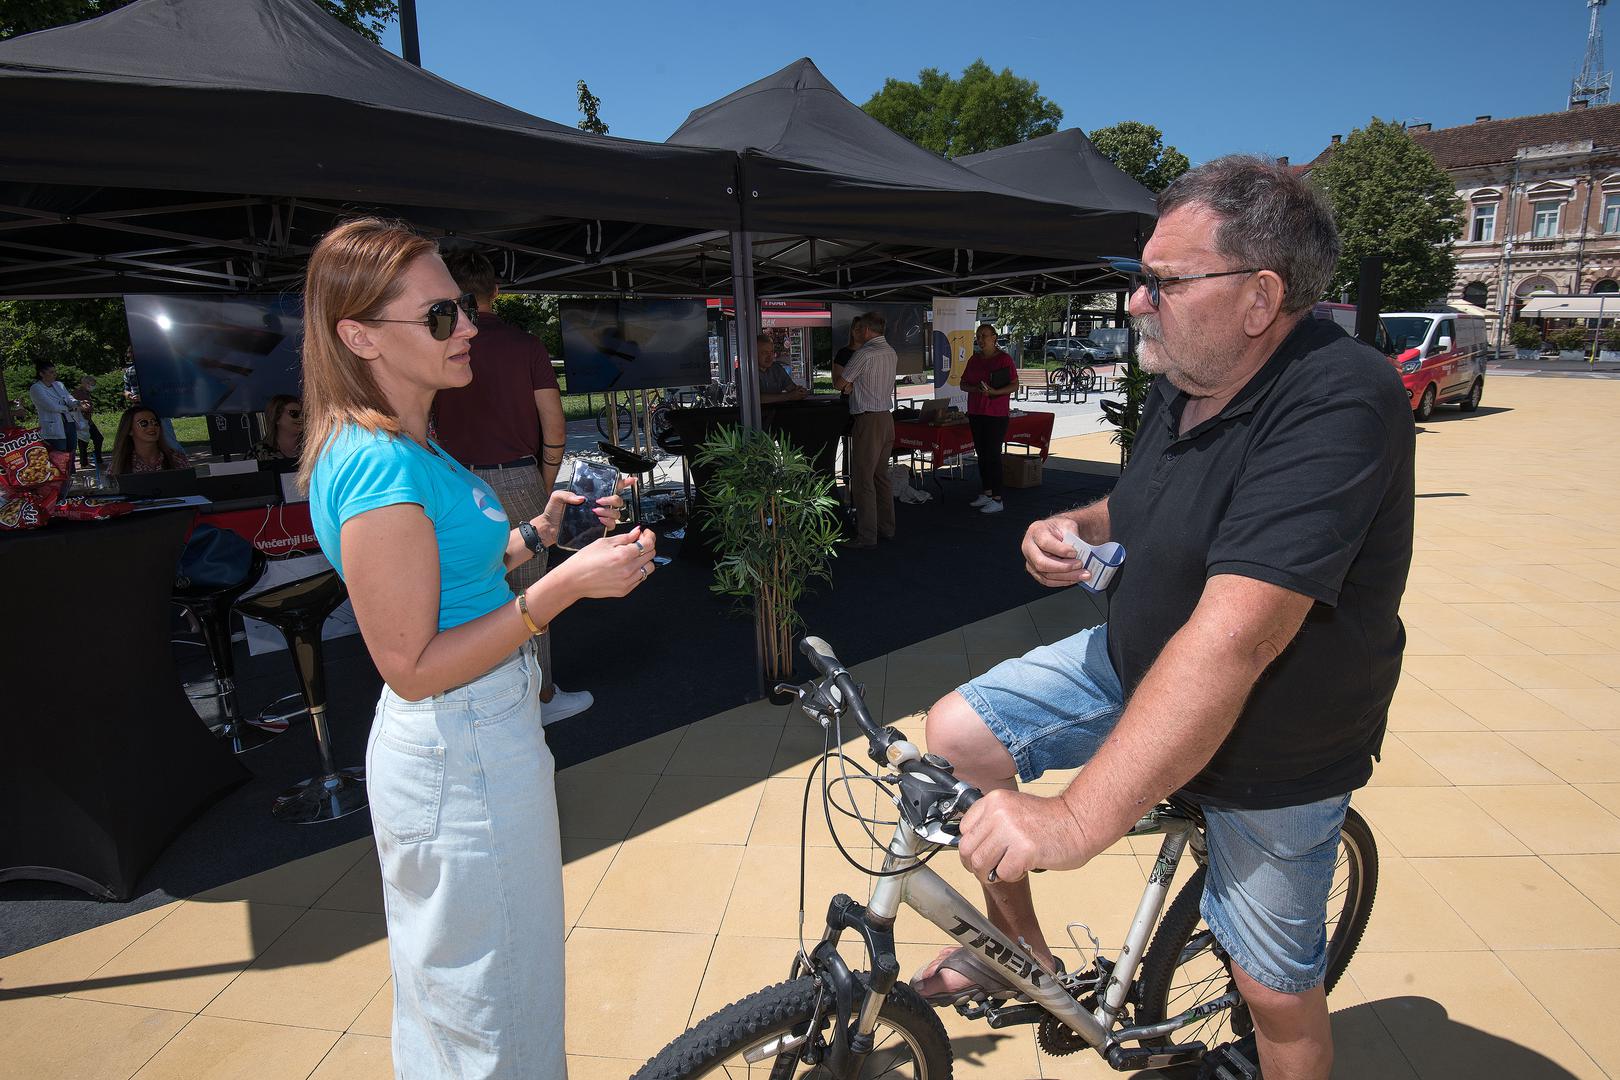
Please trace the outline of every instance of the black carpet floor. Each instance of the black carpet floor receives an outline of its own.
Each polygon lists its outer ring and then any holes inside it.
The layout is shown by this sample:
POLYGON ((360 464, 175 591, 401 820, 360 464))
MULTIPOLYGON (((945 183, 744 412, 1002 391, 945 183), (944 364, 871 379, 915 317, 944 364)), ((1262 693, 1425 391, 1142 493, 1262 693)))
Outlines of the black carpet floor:
MULTIPOLYGON (((597 700, 592 710, 546 728, 559 768, 578 763, 756 698, 752 618, 731 599, 710 593, 711 571, 700 561, 676 558, 627 599, 582 602, 554 623, 553 659, 559 683, 569 689, 589 689, 597 700)), ((1029 602, 1046 592, 1026 576, 1017 548, 1028 522, 1106 494, 1112 479, 1048 469, 1042 487, 1008 492, 1006 513, 984 516, 966 507, 975 485, 946 478, 943 496, 922 505, 897 504, 898 537, 872 552, 843 552, 833 566, 831 585, 822 585, 799 605, 808 632, 825 638, 846 663, 857 663, 1029 602), (966 564, 980 568, 971 578, 956 572, 966 564)), ((0 956, 9 955, 369 835, 370 819, 364 811, 335 822, 300 827, 276 823, 267 812, 276 793, 311 774, 316 759, 307 723, 240 758, 254 778, 215 804, 176 837, 127 903, 101 903, 63 886, 30 882, 0 883, 0 956)), ((360 764, 381 681, 357 636, 326 643, 325 656, 333 735, 339 764, 360 764)), ((250 658, 239 645, 238 672, 242 703, 248 714, 295 688, 286 652, 250 658)), ((202 649, 179 647, 184 677, 206 675, 202 649)), ((674 555, 678 541, 660 541, 661 551, 674 555)))

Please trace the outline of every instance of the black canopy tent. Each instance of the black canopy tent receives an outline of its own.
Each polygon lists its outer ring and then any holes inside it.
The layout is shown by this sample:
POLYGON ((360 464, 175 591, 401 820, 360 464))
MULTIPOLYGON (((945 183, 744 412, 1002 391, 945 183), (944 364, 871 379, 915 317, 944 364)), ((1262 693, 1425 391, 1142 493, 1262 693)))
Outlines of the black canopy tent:
POLYGON ((308 0, 141 0, 103 17, 0 42, 0 294, 0 298, 95 296, 141 290, 274 289, 296 282, 311 243, 339 217, 362 209, 399 214, 421 225, 502 248, 526 265, 575 266, 601 256, 702 240, 736 227, 735 155, 590 135, 520 112, 441 80, 352 33, 308 0))
POLYGON ((1123 253, 1149 234, 1157 215, 1155 195, 1105 157, 1080 129, 1067 129, 994 150, 953 159, 956 164, 981 176, 1053 201, 1065 202, 1110 214, 1120 231, 1113 239, 1127 241, 1116 248, 1123 253), (1128 241, 1124 235, 1127 230, 1134 234, 1128 241))
POLYGON ((600 290, 609 265, 619 281, 633 280, 638 291, 722 288, 738 296, 745 418, 756 418, 752 340, 757 327, 755 298, 872 300, 961 295, 1013 295, 1117 290, 1123 282, 1100 256, 1136 252, 1152 222, 1151 197, 1142 205, 1093 191, 1090 183, 1037 194, 969 170, 905 140, 847 100, 808 59, 801 59, 690 114, 668 141, 675 145, 725 148, 739 156, 740 232, 652 255, 539 272, 523 285, 600 290))
MULTIPOLYGON (((1036 193, 964 168, 902 138, 843 97, 809 59, 801 59, 694 112, 668 142, 676 145, 721 147, 738 155, 742 226, 751 236, 759 297, 866 299, 1104 291, 1120 283, 1098 256, 1135 252, 1153 222, 1151 195, 1146 210, 1094 192, 1089 182, 1036 193)), ((527 287, 595 290, 615 287, 604 275, 615 271, 619 289, 634 275, 635 291, 653 293, 687 286, 716 291, 730 262, 729 236, 668 250, 652 258, 623 257, 583 266, 540 271, 523 280, 527 287)))
MULTIPOLYGON (((805 59, 697 111, 666 146, 589 135, 525 114, 445 82, 353 34, 306 0, 141 0, 101 18, 0 43, 0 134, 10 150, 0 162, 0 297, 75 297, 139 291, 274 290, 295 285, 313 241, 341 217, 361 210, 400 214, 422 226, 506 253, 501 277, 518 290, 683 296, 733 294, 752 323, 756 272, 763 295, 865 299, 943 295, 1107 291, 1119 281, 1096 256, 1133 249, 1140 239, 1140 217, 1004 187, 917 147, 859 111, 805 59)), ((752 324, 740 344, 752 351, 752 324)))

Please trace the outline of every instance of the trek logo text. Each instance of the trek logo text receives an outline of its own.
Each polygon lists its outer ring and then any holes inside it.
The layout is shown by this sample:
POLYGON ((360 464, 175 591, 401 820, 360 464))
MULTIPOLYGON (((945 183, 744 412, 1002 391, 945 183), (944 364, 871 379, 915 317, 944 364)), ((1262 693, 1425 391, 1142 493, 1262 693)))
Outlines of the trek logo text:
POLYGON ((996 961, 1020 978, 1030 981, 1037 987, 1045 987, 1050 980, 1048 974, 1030 959, 992 939, 988 933, 982 931, 957 916, 955 925, 949 932, 969 947, 979 951, 988 958, 996 961))

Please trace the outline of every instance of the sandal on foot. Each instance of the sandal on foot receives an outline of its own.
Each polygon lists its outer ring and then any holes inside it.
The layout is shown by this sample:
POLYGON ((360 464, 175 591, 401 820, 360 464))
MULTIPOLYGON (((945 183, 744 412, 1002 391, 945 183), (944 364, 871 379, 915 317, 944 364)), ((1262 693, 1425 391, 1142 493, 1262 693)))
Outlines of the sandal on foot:
MULTIPOLYGON (((917 983, 922 980, 921 970, 910 979, 910 984, 929 1006, 955 1005, 962 1001, 1016 998, 1025 999, 1025 994, 967 948, 958 948, 936 964, 929 978, 945 970, 951 970, 969 979, 969 983, 952 991, 942 991, 932 995, 922 995, 917 983)), ((1066 972, 1062 959, 1053 956, 1057 975, 1066 972)))
POLYGON ((911 986, 917 990, 925 1003, 935 1008, 956 1004, 960 1002, 1012 997, 1020 992, 995 970, 980 960, 976 954, 965 948, 957 948, 943 960, 938 962, 926 978, 930 978, 948 970, 963 976, 970 980, 967 984, 952 990, 944 990, 931 994, 922 994, 918 984, 926 980, 921 969, 910 981, 911 986))

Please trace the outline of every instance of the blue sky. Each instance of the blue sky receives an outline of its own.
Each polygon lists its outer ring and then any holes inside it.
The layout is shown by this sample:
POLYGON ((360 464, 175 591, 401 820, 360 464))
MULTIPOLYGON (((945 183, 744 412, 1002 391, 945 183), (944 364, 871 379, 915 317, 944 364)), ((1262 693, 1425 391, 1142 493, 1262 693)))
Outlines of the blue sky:
MULTIPOLYGON (((913 78, 926 65, 956 73, 977 57, 1031 79, 1064 110, 1064 125, 1090 129, 1128 118, 1152 122, 1196 162, 1234 150, 1310 159, 1334 133, 1347 133, 1372 117, 1427 120, 1439 127, 1471 122, 1478 113, 1502 117, 1560 110, 1584 50, 1587 14, 1583 0, 1361 0, 1356 5, 1309 0, 1158 0, 1152 3, 1034 0, 914 2, 910 0, 819 0, 809 3, 700 6, 641 0, 555 3, 538 0, 418 0, 423 66, 447 79, 527 111, 567 124, 578 120, 574 81, 583 77, 602 101, 602 115, 616 136, 662 141, 695 109, 806 54, 857 105, 892 77, 913 78)), ((1620 66, 1620 3, 1605 11, 1610 66, 1620 66)), ((398 52, 397 28, 384 42, 398 52)))

